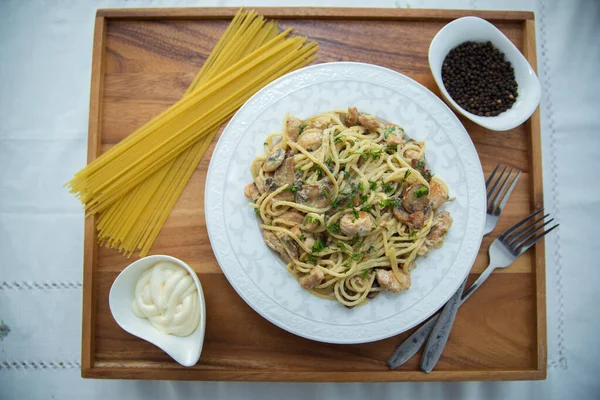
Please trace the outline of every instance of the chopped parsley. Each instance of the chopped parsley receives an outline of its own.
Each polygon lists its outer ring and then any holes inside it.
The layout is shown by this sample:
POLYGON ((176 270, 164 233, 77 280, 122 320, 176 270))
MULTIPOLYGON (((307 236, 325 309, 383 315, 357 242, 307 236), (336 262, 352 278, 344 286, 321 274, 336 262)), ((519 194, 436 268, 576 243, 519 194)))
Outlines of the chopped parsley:
POLYGON ((338 198, 336 199, 332 202, 332 206, 335 210, 336 209, 340 206, 343 201, 343 199, 338 198))
POLYGON ((301 233, 297 235, 297 238, 301 240, 304 240, 305 236, 303 233, 301 233))
POLYGON ((348 180, 352 180, 352 177, 348 171, 343 171, 343 172, 345 176, 348 180))
POLYGON ((415 238, 417 233, 418 232, 414 231, 412 232, 408 235, 409 240, 410 239, 415 238))
POLYGON ((268 146, 268 142, 264 142, 263 144, 264 146, 268 146))
POLYGON ((411 170, 406 170, 402 180, 401 183, 402 185, 405 182, 410 175, 411 174, 411 170))
POLYGON ((358 253, 354 253, 350 255, 350 257, 351 259, 356 261, 362 259, 363 255, 364 257, 364 252, 360 252, 358 253))
POLYGON ((381 155, 383 153, 383 149, 376 149, 370 148, 363 152, 356 152, 353 154, 360 154, 363 159, 368 159, 370 155, 373 160, 377 160, 381 155))
POLYGON ((325 188, 326 189, 321 190, 323 191, 321 192, 324 197, 328 198, 329 196, 329 190, 325 188))
POLYGON ((340 228, 340 224, 338 223, 330 223, 329 225, 328 223, 327 229, 330 233, 335 234, 339 234, 341 230, 340 228))
POLYGON ((285 189, 283 190, 290 191, 293 193, 295 193, 297 191, 297 187, 293 186, 289 186, 285 189))
POLYGON ((423 160, 419 160, 416 164, 416 168, 419 169, 423 168, 425 164, 425 161, 423 160))
POLYGON ((314 265, 316 265, 317 259, 317 257, 311 254, 310 253, 307 257, 310 262, 314 265))
POLYGON ((425 170, 423 174, 422 174, 424 179, 428 182, 430 182, 434 175, 434 174, 430 173, 432 172, 428 170, 425 170))
POLYGON ((394 206, 395 204, 395 199, 393 198, 388 198, 386 199, 378 202, 378 205, 382 208, 384 208, 390 206, 394 206))
POLYGON ((256 215, 259 215, 260 213, 260 209, 258 208, 254 208, 254 211, 256 215))
POLYGON ((308 222, 312 224, 316 224, 315 225, 319 223, 319 220, 315 217, 312 216, 308 216, 306 217, 307 221, 308 222))
POLYGON ((371 190, 376 190, 377 186, 377 182, 371 181, 367 181, 369 182, 369 186, 371 190))
POLYGON ((325 244, 320 240, 316 240, 312 248, 312 252, 315 253, 316 253, 320 252, 326 248, 325 244))
POLYGON ((352 210, 353 212, 354 219, 358 219, 359 217, 359 213, 357 209, 354 209, 352 210))
POLYGON ((382 188, 385 193, 389 193, 393 192, 394 188, 392 184, 390 183, 388 183, 382 182, 382 188))
POLYGON ((366 279, 367 276, 369 271, 370 270, 366 269, 364 270, 363 270, 362 274, 362 278, 363 280, 366 279))
POLYGON ((369 196, 367 195, 361 195, 360 198, 360 202, 361 204, 366 202, 368 200, 369 196))
POLYGON ((342 136, 338 136, 334 138, 334 143, 336 143, 341 142, 342 138, 342 136))
POLYGON ((415 196, 418 198, 425 196, 429 193, 429 191, 427 187, 424 186, 419 188, 415 191, 415 196))
POLYGON ((359 245, 363 243, 363 240, 360 240, 358 234, 356 234, 349 242, 352 247, 358 243, 359 245))
POLYGON ((364 184, 361 182, 359 182, 358 186, 358 190, 363 191, 364 189, 364 184))
POLYGON ((309 125, 305 123, 301 125, 300 126, 299 133, 302 133, 306 127, 309 125))
POLYGON ((385 129, 384 134, 384 139, 388 139, 389 136, 395 131, 395 127, 392 125, 385 129))
POLYGON ((317 177, 320 179, 323 175, 323 171, 321 167, 320 166, 316 166, 315 169, 317 172, 317 177))
POLYGON ((372 206, 371 205, 367 205, 363 207, 362 206, 362 211, 369 212, 372 210, 372 206))

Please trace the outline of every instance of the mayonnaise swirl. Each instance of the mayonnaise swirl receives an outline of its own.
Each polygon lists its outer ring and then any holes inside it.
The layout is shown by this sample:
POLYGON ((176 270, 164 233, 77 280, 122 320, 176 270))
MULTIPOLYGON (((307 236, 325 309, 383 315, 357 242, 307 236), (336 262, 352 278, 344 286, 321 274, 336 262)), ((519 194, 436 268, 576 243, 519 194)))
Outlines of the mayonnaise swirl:
POLYGON ((182 267, 169 262, 160 262, 153 267, 142 273, 136 284, 135 291, 135 298, 132 305, 132 312, 139 317, 148 319, 155 328, 161 332, 178 336, 188 336, 197 328, 200 318, 200 308, 198 291, 193 279, 187 271, 182 267))

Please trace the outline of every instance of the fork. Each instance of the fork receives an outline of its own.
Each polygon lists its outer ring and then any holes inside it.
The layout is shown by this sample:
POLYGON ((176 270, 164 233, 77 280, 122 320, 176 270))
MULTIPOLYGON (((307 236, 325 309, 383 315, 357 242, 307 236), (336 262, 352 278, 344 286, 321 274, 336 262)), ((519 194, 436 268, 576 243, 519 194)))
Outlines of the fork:
MULTIPOLYGON (((520 176, 522 171, 504 166, 498 176, 496 176, 503 164, 498 164, 486 181, 486 195, 487 199, 486 208, 486 218, 484 230, 484 236, 492 232, 496 225, 500 214, 507 202, 520 176), (508 188, 504 191, 506 185, 510 181, 508 188), (508 174, 505 175, 508 169, 508 174)), ((419 351, 429 336, 440 314, 437 314, 405 340, 395 351, 388 360, 387 364, 390 369, 394 369, 403 364, 419 351)), ((458 290, 462 290, 464 286, 463 284, 458 290)), ((467 300, 463 293, 462 299, 467 300)), ((473 290, 473 285, 467 291, 473 290)))
MULTIPOLYGON (((543 215, 544 209, 540 209, 530 215, 507 230, 492 242, 489 250, 490 264, 479 277, 462 295, 459 306, 467 300, 490 275, 496 269, 508 268, 516 259, 528 250, 538 241, 553 230, 559 226, 559 223, 546 230, 545 227, 554 221, 554 217, 546 221, 545 220, 550 214, 543 215)), ((434 354, 425 353, 421 365, 421 369, 428 373, 431 372, 443 350, 445 344, 450 334, 452 321, 449 321, 449 327, 444 327, 443 334, 435 337, 432 335, 434 354), (440 346, 435 346, 435 344, 440 344, 440 346)), ((438 323, 442 322, 441 318, 438 323)))

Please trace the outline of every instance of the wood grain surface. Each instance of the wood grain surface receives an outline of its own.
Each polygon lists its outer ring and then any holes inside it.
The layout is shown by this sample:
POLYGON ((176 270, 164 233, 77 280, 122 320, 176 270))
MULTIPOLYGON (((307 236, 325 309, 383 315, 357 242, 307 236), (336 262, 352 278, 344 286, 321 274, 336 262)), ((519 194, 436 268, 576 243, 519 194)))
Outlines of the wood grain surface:
MULTIPOLYGON (((108 292, 117 274, 136 258, 127 259, 115 251, 96 247, 93 217, 86 220, 83 309, 82 376, 97 378, 293 381, 390 381, 489 380, 544 379, 546 371, 545 273, 543 242, 510 267, 493 274, 485 285, 461 308, 446 349, 433 373, 427 374, 418 371, 419 355, 397 370, 389 371, 385 363, 390 354, 410 332, 377 342, 358 345, 335 345, 319 343, 295 336, 271 324, 256 313, 236 294, 223 275, 210 247, 204 219, 204 183, 214 142, 203 158, 156 241, 150 254, 167 254, 185 260, 197 273, 204 287, 207 306, 206 338, 200 362, 192 368, 182 368, 156 347, 123 331, 112 318, 108 305, 108 292)), ((109 148, 180 98, 224 30, 236 9, 165 9, 99 10, 96 19, 92 76, 89 139, 89 161, 109 148)), ((504 32, 536 68, 533 13, 382 9, 270 8, 257 10, 264 15, 278 18, 282 27, 295 27, 295 32, 318 41, 320 48, 317 63, 336 61, 360 61, 382 65, 412 77, 439 95, 439 91, 429 71, 427 57, 429 43, 438 30, 452 19, 467 15, 475 15, 488 19, 504 32)), ((499 161, 519 168, 524 172, 494 232, 484 240, 469 279, 473 281, 488 264, 487 248, 498 234, 543 204, 539 112, 524 124, 508 132, 491 132, 459 116, 474 142, 487 177, 499 161)))

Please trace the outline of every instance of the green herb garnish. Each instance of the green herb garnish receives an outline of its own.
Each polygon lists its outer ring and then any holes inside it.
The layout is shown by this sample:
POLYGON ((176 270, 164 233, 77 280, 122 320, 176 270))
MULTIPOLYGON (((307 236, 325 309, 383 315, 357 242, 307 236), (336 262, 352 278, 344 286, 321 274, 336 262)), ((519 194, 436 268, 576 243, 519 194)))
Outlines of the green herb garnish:
POLYGON ((329 225, 328 223, 327 229, 330 233, 335 234, 339 234, 341 230, 340 229, 340 224, 338 223, 330 223, 329 225))
POLYGON ((427 187, 423 186, 424 187, 421 187, 416 190, 415 191, 415 196, 418 198, 425 196, 429 193, 429 191, 427 187))
POLYGON ((363 207, 362 206, 362 211, 369 212, 372 210, 372 206, 371 205, 367 205, 363 207))
POLYGON ((341 142, 342 138, 342 136, 338 136, 334 138, 334 143, 336 143, 341 142))
POLYGON ((425 161, 423 160, 419 160, 416 164, 416 168, 419 169, 423 168, 425 164, 425 161))
POLYGON ((317 257, 315 255, 309 254, 307 257, 310 262, 314 265, 316 265, 317 259, 317 257))
POLYGON ((359 182, 358 186, 358 190, 363 191, 364 189, 364 184, 361 182, 359 182))
POLYGON ((408 235, 409 240, 410 239, 412 239, 416 237, 417 232, 416 231, 414 231, 412 232, 408 235))
POLYGON ((326 248, 325 244, 320 240, 316 240, 312 248, 312 252, 314 253, 318 253, 320 252, 326 248))
POLYGON ((367 195, 361 195, 360 198, 360 202, 361 204, 366 202, 368 200, 369 196, 367 195))
POLYGON ((254 208, 254 211, 256 215, 260 215, 260 209, 258 208, 254 208))
POLYGON ((354 219, 358 219, 359 217, 359 213, 357 209, 354 209, 352 210, 353 212, 354 219))
POLYGON ((378 202, 378 205, 382 208, 384 208, 390 206, 394 206, 395 204, 395 199, 391 198, 387 198, 387 199, 378 202))
POLYGON ((305 123, 300 125, 299 133, 301 133, 305 130, 304 129, 309 125, 305 123))
POLYGON ((377 186, 377 182, 371 181, 367 181, 369 182, 369 186, 371 190, 376 190, 377 186))
POLYGON ((382 182, 382 188, 385 193, 389 193, 393 192, 394 188, 392 184, 390 183, 388 183, 382 182))
POLYGON ((407 179, 410 175, 411 174, 411 170, 406 169, 405 173, 401 182, 402 185, 407 179))
POLYGON ((364 257, 364 252, 360 252, 358 253, 354 253, 350 255, 350 257, 351 259, 356 261, 362 259, 363 255, 364 257))
POLYGON ((306 219, 308 220, 306 221, 312 224, 318 224, 319 222, 319 220, 315 217, 311 216, 307 216, 306 219))
POLYGON ((368 269, 364 269, 366 270, 363 270, 362 274, 362 278, 363 280, 366 279, 369 270, 368 269))

